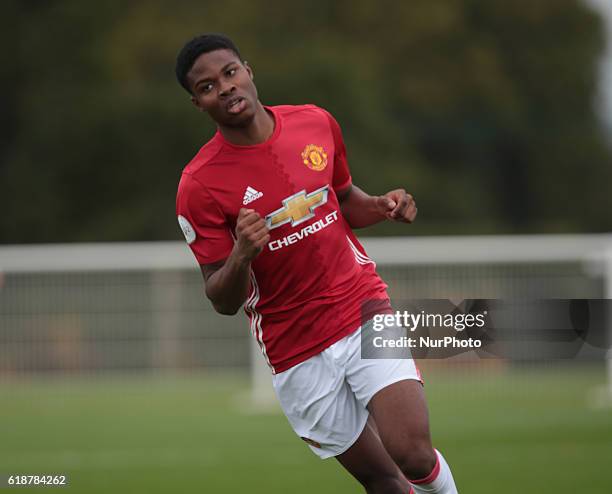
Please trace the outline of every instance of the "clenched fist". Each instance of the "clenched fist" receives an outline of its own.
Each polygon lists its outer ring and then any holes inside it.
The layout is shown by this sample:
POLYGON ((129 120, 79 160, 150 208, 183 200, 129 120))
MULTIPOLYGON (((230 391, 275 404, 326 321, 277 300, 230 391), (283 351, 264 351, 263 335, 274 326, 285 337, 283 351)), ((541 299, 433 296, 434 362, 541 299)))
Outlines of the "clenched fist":
POLYGON ((237 245, 238 252, 248 260, 252 260, 260 254, 266 244, 270 239, 269 231, 264 220, 257 212, 252 209, 241 208, 238 216, 236 225, 237 245))
POLYGON ((415 220, 418 210, 413 196, 409 194, 403 189, 396 189, 382 196, 379 196, 377 202, 379 209, 388 219, 400 222, 404 222, 411 223, 415 220))

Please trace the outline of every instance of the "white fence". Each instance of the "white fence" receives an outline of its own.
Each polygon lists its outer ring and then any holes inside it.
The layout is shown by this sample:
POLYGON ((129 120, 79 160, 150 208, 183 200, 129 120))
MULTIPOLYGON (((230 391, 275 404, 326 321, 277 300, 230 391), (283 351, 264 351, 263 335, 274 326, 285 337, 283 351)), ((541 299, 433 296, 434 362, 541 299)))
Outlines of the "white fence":
MULTIPOLYGON (((93 372, 113 370, 250 369, 251 359, 248 326, 243 315, 231 318, 218 316, 205 299, 200 271, 186 245, 181 242, 142 243, 0 246, 0 375, 40 372, 93 372)), ((552 298, 612 298, 612 235, 538 235, 534 236, 508 236, 365 238, 363 242, 369 254, 377 263, 379 272, 389 285, 392 298, 495 298, 521 296, 552 298)), ((261 374, 262 382, 270 382, 265 369, 261 374)))

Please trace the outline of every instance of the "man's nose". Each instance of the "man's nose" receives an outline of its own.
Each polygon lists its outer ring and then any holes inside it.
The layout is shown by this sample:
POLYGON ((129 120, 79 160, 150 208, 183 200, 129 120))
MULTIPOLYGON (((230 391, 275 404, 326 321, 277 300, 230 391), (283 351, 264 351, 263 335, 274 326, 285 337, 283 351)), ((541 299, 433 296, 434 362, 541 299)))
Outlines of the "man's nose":
POLYGON ((229 81, 225 82, 221 82, 219 88, 219 96, 221 97, 225 97, 229 95, 235 90, 235 86, 229 81))

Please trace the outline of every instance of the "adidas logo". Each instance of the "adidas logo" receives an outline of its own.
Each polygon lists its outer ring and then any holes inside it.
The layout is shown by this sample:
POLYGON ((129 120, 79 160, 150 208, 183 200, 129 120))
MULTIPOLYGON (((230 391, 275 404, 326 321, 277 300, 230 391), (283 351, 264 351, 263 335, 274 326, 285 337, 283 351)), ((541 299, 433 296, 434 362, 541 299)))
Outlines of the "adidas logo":
POLYGON ((243 201, 243 205, 246 205, 258 199, 263 196, 263 192, 260 192, 249 186, 248 186, 244 194, 243 201))

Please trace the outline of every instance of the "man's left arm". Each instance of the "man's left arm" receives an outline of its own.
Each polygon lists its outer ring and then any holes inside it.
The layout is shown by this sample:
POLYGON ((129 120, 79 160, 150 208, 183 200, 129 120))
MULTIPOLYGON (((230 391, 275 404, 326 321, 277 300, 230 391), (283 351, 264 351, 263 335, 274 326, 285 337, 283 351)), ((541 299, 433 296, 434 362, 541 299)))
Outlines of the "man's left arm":
POLYGON ((380 222, 386 219, 400 222, 411 223, 415 220, 418 210, 413 196, 409 194, 403 189, 397 189, 380 196, 371 196, 355 185, 351 185, 344 190, 336 192, 340 205, 341 212, 351 228, 363 228, 380 222))

